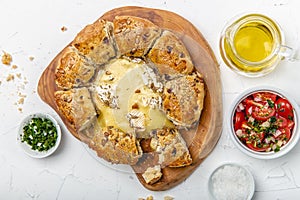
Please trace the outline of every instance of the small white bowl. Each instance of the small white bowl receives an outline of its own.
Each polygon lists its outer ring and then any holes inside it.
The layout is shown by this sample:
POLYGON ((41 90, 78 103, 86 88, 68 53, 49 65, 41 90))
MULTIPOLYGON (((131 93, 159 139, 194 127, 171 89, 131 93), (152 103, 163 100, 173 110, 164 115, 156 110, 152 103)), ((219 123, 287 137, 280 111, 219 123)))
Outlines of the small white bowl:
POLYGON ((251 173, 247 168, 235 163, 226 163, 216 168, 212 173, 209 178, 208 187, 209 192, 212 198, 215 200, 227 199, 236 200, 240 199, 251 200, 254 194, 255 190, 255 182, 253 177, 251 173))
POLYGON ((47 114, 39 113, 34 113, 36 114, 32 114, 24 118, 21 123, 19 129, 17 136, 17 142, 18 144, 26 154, 34 158, 44 158, 53 154, 58 147, 60 143, 61 139, 61 130, 59 125, 57 122, 51 115, 47 114), (27 125, 32 118, 36 118, 34 117, 41 118, 46 118, 52 121, 57 131, 57 136, 58 136, 55 144, 53 147, 46 151, 39 151, 31 149, 31 146, 26 143, 27 142, 22 142, 22 140, 21 138, 23 134, 23 127, 27 125))
POLYGON ((287 94, 283 91, 277 88, 266 86, 262 86, 258 87, 255 87, 247 90, 239 95, 233 103, 230 109, 230 115, 228 118, 227 122, 229 129, 229 133, 234 143, 238 148, 240 150, 247 155, 259 159, 272 159, 280 157, 287 154, 289 152, 295 147, 299 140, 300 136, 299 128, 300 120, 300 112, 299 107, 292 97, 287 94), (258 92, 269 92, 274 93, 278 95, 287 99, 291 104, 293 108, 294 120, 295 125, 294 126, 290 140, 277 152, 272 151, 268 152, 259 152, 249 149, 246 145, 241 142, 235 133, 234 128, 233 121, 236 109, 240 102, 250 95, 255 93, 258 92))

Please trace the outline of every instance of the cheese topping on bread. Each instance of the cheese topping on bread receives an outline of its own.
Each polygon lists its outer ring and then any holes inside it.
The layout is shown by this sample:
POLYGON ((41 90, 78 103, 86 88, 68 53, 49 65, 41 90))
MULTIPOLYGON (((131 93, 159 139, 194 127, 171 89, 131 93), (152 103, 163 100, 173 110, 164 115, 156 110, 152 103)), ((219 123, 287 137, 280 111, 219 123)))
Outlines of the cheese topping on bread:
POLYGON ((113 21, 99 20, 83 29, 60 55, 59 59, 56 64, 55 79, 57 90, 54 95, 58 111, 72 126, 76 131, 81 132, 81 136, 86 135, 84 141, 96 152, 98 156, 112 163, 134 165, 143 160, 147 148, 142 146, 148 141, 148 146, 152 154, 156 155, 155 164, 147 167, 142 173, 146 183, 153 184, 161 179, 164 167, 184 167, 190 165, 193 161, 186 143, 181 135, 182 131, 195 128, 200 119, 205 93, 204 83, 202 75, 196 71, 189 53, 184 44, 176 34, 168 30, 163 30, 149 20, 133 16, 116 16, 113 21))

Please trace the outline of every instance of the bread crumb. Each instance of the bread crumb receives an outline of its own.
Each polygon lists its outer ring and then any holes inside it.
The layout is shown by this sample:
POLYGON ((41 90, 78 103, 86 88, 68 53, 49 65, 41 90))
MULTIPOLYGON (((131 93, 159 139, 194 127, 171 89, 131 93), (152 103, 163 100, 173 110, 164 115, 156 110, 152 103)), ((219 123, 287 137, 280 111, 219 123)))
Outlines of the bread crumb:
POLYGON ((7 82, 14 80, 14 75, 13 74, 9 74, 6 79, 7 82))
POLYGON ((18 108, 18 111, 22 113, 23 109, 22 108, 18 108))
POLYGON ((67 31, 67 27, 63 26, 62 28, 61 26, 61 31, 63 32, 67 31))
POLYGON ((161 169, 160 165, 156 165, 153 167, 148 167, 144 173, 143 172, 142 176, 147 184, 153 184, 159 180, 160 180, 162 176, 161 169))
POLYGON ((12 56, 8 53, 4 51, 3 52, 4 54, 2 56, 2 63, 6 65, 10 65, 12 61, 12 56))
POLYGON ((164 196, 164 200, 174 200, 174 197, 168 196, 164 196))
POLYGON ((12 69, 17 69, 18 68, 17 65, 12 65, 12 69))
POLYGON ((147 197, 146 200, 153 200, 153 196, 151 195, 147 197))
POLYGON ((33 61, 34 59, 33 55, 32 57, 31 55, 29 58, 30 61, 33 61))
POLYGON ((144 198, 138 198, 138 200, 153 200, 153 196, 152 195, 148 195, 150 196, 146 197, 146 199, 144 198))
POLYGON ((21 97, 26 98, 27 96, 26 95, 19 92, 18 96, 21 97))
POLYGON ((21 73, 18 73, 16 74, 17 78, 21 79, 21 73))
POLYGON ((25 98, 21 97, 18 101, 18 104, 24 104, 24 102, 25 98))

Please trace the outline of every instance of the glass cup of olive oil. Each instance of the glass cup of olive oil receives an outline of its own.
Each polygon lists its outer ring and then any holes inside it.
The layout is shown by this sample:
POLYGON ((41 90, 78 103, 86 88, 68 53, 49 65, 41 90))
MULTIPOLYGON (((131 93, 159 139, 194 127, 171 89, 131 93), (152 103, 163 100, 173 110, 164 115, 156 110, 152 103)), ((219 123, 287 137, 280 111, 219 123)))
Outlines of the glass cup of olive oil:
POLYGON ((270 73, 278 64, 282 59, 293 57, 294 51, 293 49, 285 45, 284 36, 280 26, 274 21, 268 17, 260 14, 247 14, 235 20, 225 27, 221 35, 220 44, 220 52, 223 59, 227 66, 228 66, 239 74, 251 77, 259 77, 270 73))

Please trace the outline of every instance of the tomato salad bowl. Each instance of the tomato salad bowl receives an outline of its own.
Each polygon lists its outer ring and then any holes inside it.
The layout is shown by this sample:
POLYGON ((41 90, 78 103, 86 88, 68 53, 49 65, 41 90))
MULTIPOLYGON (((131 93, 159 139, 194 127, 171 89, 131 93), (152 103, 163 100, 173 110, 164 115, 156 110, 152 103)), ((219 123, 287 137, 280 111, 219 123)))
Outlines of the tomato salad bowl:
POLYGON ((232 106, 230 112, 232 112, 228 121, 231 137, 236 146, 244 153, 255 158, 262 159, 271 159, 280 157, 286 154, 298 143, 300 134, 298 126, 299 122, 299 115, 300 113, 299 108, 295 101, 287 94, 279 89, 270 87, 256 87, 243 92, 235 101, 232 106))

